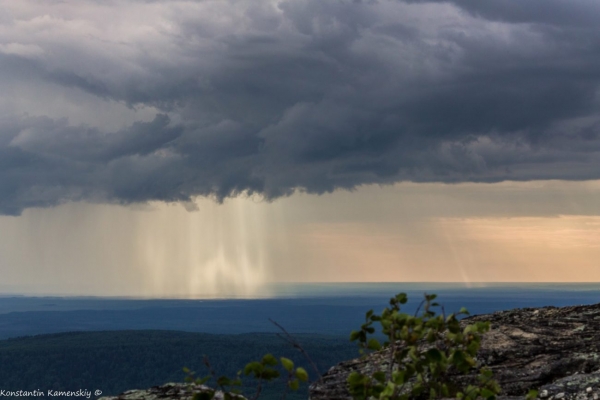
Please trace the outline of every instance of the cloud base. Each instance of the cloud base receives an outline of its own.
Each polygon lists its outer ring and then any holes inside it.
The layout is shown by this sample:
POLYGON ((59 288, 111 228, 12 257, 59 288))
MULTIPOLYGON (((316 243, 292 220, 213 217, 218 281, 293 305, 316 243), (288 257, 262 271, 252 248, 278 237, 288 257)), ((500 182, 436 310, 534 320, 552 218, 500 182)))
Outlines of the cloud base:
POLYGON ((600 31, 591 16, 598 15, 600 5, 590 0, 568 4, 558 1, 537 2, 410 2, 358 1, 322 2, 314 0, 246 2, 232 1, 84 1, 41 4, 28 0, 9 3, 0 25, 0 213, 17 215, 29 207, 46 207, 72 201, 126 204, 151 201, 189 201, 198 195, 221 199, 245 193, 272 199, 299 191, 322 193, 369 184, 391 184, 397 182, 488 182, 550 179, 579 180, 600 179, 600 117, 598 99, 600 76, 600 31))

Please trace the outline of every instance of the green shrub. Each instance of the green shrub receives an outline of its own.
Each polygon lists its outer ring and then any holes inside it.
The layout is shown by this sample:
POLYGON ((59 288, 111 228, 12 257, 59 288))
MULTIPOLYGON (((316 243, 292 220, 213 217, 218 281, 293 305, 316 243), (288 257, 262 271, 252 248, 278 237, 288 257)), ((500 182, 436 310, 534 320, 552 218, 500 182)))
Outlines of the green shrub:
MULTIPOLYGON (((243 370, 243 375, 252 377, 257 381, 255 393, 252 399, 258 399, 261 394, 264 383, 278 379, 281 375, 280 370, 283 370, 286 380, 282 398, 284 400, 289 389, 294 391, 298 390, 301 382, 308 382, 308 374, 304 368, 300 367, 294 368, 294 364, 292 360, 281 356, 279 360, 271 354, 265 354, 260 361, 254 361, 247 364, 243 370)), ((235 400, 237 394, 242 393, 239 388, 242 384, 241 376, 242 370, 238 371, 236 378, 232 379, 225 376, 217 376, 215 372, 212 368, 206 356, 203 361, 211 374, 201 378, 195 377, 195 373, 186 368, 183 369, 187 375, 186 382, 202 385, 213 379, 214 379, 219 389, 223 391, 225 400, 235 400)), ((215 395, 216 389, 210 389, 204 392, 194 394, 193 400, 211 400, 215 395)))
MULTIPOLYGON (((380 316, 371 310, 366 313, 366 321, 358 331, 352 331, 350 341, 358 341, 361 353, 383 350, 387 360, 381 364, 381 369, 364 374, 356 371, 349 375, 348 382, 351 395, 357 400, 377 399, 386 400, 431 399, 448 398, 471 399, 482 398, 492 400, 501 391, 489 368, 480 368, 475 381, 461 384, 457 376, 468 374, 477 369, 476 354, 480 346, 482 334, 489 330, 489 322, 476 322, 461 328, 457 316, 469 314, 465 308, 446 316, 443 307, 434 301, 437 295, 426 295, 413 316, 399 311, 407 301, 406 293, 400 293, 390 299, 390 307, 385 308, 380 316), (375 333, 374 322, 381 324, 383 334, 389 339, 382 345, 377 339, 368 337, 375 333), (442 313, 437 316, 433 309, 440 306, 442 313)), ((308 373, 301 367, 295 369, 292 361, 282 356, 279 360, 269 353, 260 360, 247 363, 242 374, 256 378, 257 385, 253 400, 260 396, 264 382, 279 379, 282 370, 286 378, 285 389, 282 396, 284 400, 289 389, 297 390, 301 381, 308 382, 308 373)), ((242 370, 234 380, 223 376, 218 378, 205 357, 210 374, 203 378, 196 378, 193 372, 183 369, 188 375, 185 381, 203 384, 214 378, 217 385, 225 394, 225 400, 234 399, 230 393, 240 394, 242 370)), ((302 347, 285 329, 275 322, 271 321, 283 331, 288 342, 303 353, 318 374, 317 369, 302 347)), ((216 391, 212 390, 195 396, 193 400, 211 400, 216 391)), ((535 398, 537 392, 531 391, 527 398, 535 398)))
POLYGON ((431 309, 440 305, 434 302, 436 295, 426 295, 414 316, 400 312, 400 307, 407 302, 407 294, 401 293, 390 299, 390 307, 385 308, 381 315, 375 315, 371 309, 366 314, 366 321, 359 330, 351 333, 350 340, 358 341, 362 354, 366 351, 378 351, 385 347, 387 360, 379 369, 367 374, 356 372, 351 373, 348 378, 349 389, 354 399, 360 400, 372 398, 379 399, 424 399, 453 398, 474 399, 478 398, 493 399, 501 391, 489 368, 480 368, 476 382, 461 385, 455 375, 466 374, 477 368, 476 354, 480 346, 481 335, 489 329, 489 322, 477 322, 461 328, 457 315, 468 315, 468 311, 463 307, 459 312, 446 316, 442 307, 442 314, 438 315, 431 309), (378 321, 388 339, 382 346, 378 340, 368 336, 376 332, 373 324, 378 321))

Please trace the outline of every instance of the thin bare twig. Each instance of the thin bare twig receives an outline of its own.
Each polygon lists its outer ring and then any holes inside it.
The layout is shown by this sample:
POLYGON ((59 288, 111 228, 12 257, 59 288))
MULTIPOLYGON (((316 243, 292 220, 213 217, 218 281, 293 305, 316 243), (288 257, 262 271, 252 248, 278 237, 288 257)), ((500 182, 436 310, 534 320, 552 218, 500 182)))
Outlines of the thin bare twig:
POLYGON ((415 317, 417 317, 419 311, 421 307, 422 307, 426 300, 424 300, 426 299, 422 300, 415 311, 414 316, 415 317))
POLYGON ((318 381, 322 380, 322 376, 319 371, 316 365, 301 345, 296 341, 294 337, 289 334, 286 329, 276 322, 269 317, 269 321, 277 327, 283 332, 285 336, 282 336, 278 333, 277 336, 285 340, 289 343, 295 348, 299 350, 311 365, 313 369, 318 377, 318 381))
POLYGON ((390 353, 388 369, 388 380, 390 381, 392 380, 393 364, 396 354, 396 341, 394 325, 393 322, 390 328, 390 336, 391 340, 390 345, 390 353))
POLYGON ((262 380, 259 376, 258 381, 257 390, 255 394, 255 395, 252 400, 257 400, 259 397, 261 393, 262 389, 262 380))
POLYGON ((208 356, 204 355, 203 360, 203 361, 209 372, 215 381, 215 383, 217 382, 217 378, 216 373, 212 367, 209 361, 208 356))
POLYGON ((289 389, 290 383, 292 379, 293 375, 292 376, 292 371, 288 371, 288 378, 285 386, 285 390, 282 395, 281 400, 285 400, 289 389))

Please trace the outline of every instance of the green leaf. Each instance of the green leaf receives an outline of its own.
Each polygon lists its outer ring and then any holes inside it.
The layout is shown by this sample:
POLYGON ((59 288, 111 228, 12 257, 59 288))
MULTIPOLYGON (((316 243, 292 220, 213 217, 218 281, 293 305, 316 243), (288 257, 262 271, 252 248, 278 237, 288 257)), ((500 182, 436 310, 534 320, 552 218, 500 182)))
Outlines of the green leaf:
POLYGON ((469 314, 468 310, 464 307, 460 307, 462 308, 460 309, 459 314, 464 314, 469 315, 469 314))
POLYGON ((538 391, 534 389, 531 389, 526 396, 526 400, 534 400, 536 399, 538 395, 538 391))
POLYGON ((493 372, 489 369, 485 368, 482 368, 480 372, 483 377, 486 378, 491 378, 493 376, 493 372))
POLYGON ((351 385, 355 385, 361 383, 363 380, 363 375, 357 372, 351 372, 348 377, 347 382, 351 385))
POLYGON ((388 398, 393 395, 394 391, 395 391, 396 385, 392 382, 388 382, 386 386, 383 391, 382 391, 380 396, 383 398, 388 398))
POLYGON ((247 364, 244 369, 244 374, 249 376, 252 372, 256 375, 257 375, 261 373, 263 369, 263 365, 260 363, 256 361, 247 364))
POLYGON ((292 372, 293 368, 294 370, 294 365, 293 361, 289 359, 284 357, 280 357, 281 362, 283 366, 288 372, 292 372))
POLYGON ((480 346, 480 343, 477 341, 472 341, 467 347, 468 353, 474 356, 477 352, 480 346))
POLYGON ((376 350, 376 351, 381 349, 381 345, 379 341, 377 339, 373 338, 369 339, 367 347, 367 348, 372 350, 376 350))
POLYGON ((231 382, 229 378, 225 376, 220 376, 217 380, 217 385, 222 386, 230 385, 231 382))
POLYGON ((443 358, 442 354, 440 350, 436 348, 430 348, 426 353, 426 358, 427 358, 429 362, 440 362, 443 358))
POLYGON ((263 356, 262 360, 262 364, 269 366, 273 366, 277 365, 277 359, 271 354, 267 354, 263 356))
POLYGON ((211 376, 209 375, 202 378, 197 378, 195 381, 196 384, 201 385, 205 384, 207 382, 211 379, 211 376))
POLYGON ((398 371, 394 371, 392 374, 392 380, 395 384, 400 385, 404 384, 406 380, 406 376, 408 371, 404 370, 400 370, 398 371))
POLYGON ((397 301, 401 304, 405 304, 407 301, 407 294, 405 293, 400 293, 395 296, 396 301, 397 301))
POLYGON ((433 294, 429 295, 425 295, 426 300, 428 301, 432 301, 437 298, 437 295, 433 294))
POLYGON ((379 382, 382 383, 384 383, 386 379, 386 375, 385 372, 381 371, 376 371, 378 372, 373 373, 373 378, 379 382))
POLYGON ((280 372, 274 369, 272 369, 268 368, 270 369, 266 369, 260 374, 260 378, 264 379, 268 381, 278 378, 280 376, 280 372))
POLYGON ((414 397, 416 397, 423 392, 424 388, 424 387, 421 383, 417 383, 413 385, 412 390, 412 394, 414 395, 418 395, 414 397))
POLYGON ((289 381, 288 386, 289 384, 290 389, 297 391, 299 388, 299 381, 296 379, 289 381))
POLYGON ((296 370, 296 377, 302 381, 306 382, 307 380, 308 382, 308 374, 304 368, 300 367, 299 366, 296 370))

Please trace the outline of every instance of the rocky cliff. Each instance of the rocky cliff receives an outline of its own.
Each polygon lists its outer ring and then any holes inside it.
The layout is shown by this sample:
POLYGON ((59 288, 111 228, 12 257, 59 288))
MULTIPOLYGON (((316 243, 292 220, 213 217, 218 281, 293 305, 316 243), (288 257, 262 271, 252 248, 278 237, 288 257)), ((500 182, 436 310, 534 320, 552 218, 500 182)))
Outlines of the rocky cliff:
MULTIPOLYGON (((522 398, 531 389, 539 389, 539 398, 550 399, 600 399, 600 304, 586 306, 531 308, 499 312, 489 315, 474 316, 463 320, 463 324, 486 320, 491 322, 491 329, 483 338, 481 347, 477 357, 479 364, 489 366, 501 387, 503 399, 522 398)), ((387 358, 385 350, 368 355, 366 358, 347 361, 331 368, 320 381, 312 384, 310 388, 310 400, 342 400, 351 399, 345 383, 350 372, 357 370, 364 372, 375 369, 387 358)), ((473 375, 459 379, 473 379, 473 375)))

